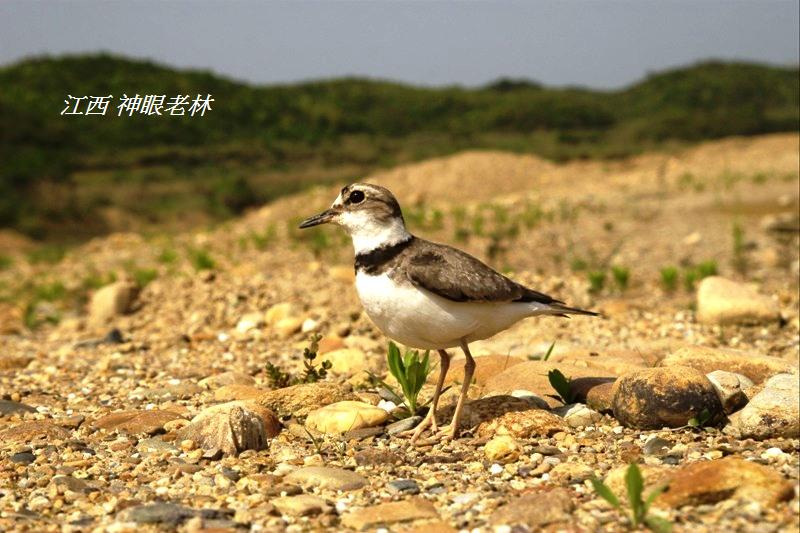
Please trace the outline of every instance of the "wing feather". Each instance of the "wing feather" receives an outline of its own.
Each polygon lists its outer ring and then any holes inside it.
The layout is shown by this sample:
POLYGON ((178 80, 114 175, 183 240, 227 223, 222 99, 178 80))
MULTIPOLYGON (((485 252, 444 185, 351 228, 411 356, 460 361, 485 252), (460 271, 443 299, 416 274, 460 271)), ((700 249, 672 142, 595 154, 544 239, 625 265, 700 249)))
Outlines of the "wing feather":
POLYGON ((409 280, 414 284, 444 298, 458 302, 538 302, 548 304, 561 302, 545 294, 529 289, 499 273, 473 256, 452 247, 429 243, 423 241, 418 244, 419 249, 410 254, 405 265, 409 280))

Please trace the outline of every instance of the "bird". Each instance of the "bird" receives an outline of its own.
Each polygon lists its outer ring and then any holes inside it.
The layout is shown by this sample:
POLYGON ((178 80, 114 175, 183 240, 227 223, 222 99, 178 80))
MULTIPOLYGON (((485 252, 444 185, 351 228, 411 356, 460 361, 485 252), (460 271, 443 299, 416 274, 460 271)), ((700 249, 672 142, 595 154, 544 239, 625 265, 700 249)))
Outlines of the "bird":
POLYGON ((342 188, 330 208, 305 220, 298 227, 302 229, 329 223, 342 227, 351 237, 355 255, 355 287, 366 314, 382 333, 390 339, 413 349, 437 351, 440 357, 439 375, 427 415, 411 432, 411 442, 415 442, 429 427, 432 434, 451 440, 457 438, 463 410, 476 365, 468 346, 471 342, 489 338, 527 317, 547 315, 566 317, 573 315, 598 316, 595 312, 567 306, 564 302, 515 282, 464 251, 417 237, 408 231, 398 200, 386 187, 367 183, 353 183, 342 188), (462 386, 450 424, 440 430, 436 421, 436 410, 450 364, 449 348, 461 348, 465 357, 465 368, 462 386))

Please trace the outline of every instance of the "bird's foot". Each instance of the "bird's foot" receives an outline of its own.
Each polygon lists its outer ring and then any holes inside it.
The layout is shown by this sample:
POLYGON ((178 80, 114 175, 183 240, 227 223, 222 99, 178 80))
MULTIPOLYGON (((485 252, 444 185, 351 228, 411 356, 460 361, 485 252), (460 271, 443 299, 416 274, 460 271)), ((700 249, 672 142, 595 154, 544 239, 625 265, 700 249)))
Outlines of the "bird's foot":
POLYGON ((410 443, 415 444, 428 427, 432 434, 438 434, 439 429, 434 416, 433 409, 429 409, 428 413, 416 427, 410 430, 398 434, 403 437, 410 437, 410 443))

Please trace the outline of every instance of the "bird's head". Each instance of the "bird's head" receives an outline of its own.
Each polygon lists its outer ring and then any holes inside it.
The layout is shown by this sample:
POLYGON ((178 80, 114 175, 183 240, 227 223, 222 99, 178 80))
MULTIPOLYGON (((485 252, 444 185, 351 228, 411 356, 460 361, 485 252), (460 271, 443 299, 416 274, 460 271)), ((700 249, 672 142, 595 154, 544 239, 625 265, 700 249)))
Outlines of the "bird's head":
POLYGON ((374 249, 407 239, 409 235, 406 230, 400 206, 392 193, 386 188, 372 184, 356 183, 344 187, 329 209, 307 219, 300 224, 299 228, 307 228, 331 222, 342 227, 351 235, 357 253, 374 249))

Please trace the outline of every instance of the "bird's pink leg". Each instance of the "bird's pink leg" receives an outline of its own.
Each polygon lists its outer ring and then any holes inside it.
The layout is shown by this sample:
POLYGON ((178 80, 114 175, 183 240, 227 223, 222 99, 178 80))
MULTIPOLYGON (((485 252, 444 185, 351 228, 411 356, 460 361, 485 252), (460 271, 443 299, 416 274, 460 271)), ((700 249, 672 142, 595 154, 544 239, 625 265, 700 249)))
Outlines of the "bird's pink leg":
POLYGON ((466 357, 464 379, 460 396, 455 409, 451 423, 443 431, 445 437, 451 439, 455 439, 458 433, 458 430, 462 415, 463 409, 474 373, 475 369, 475 362, 470 352, 466 341, 462 338, 461 343, 461 347, 466 357))
POLYGON ((438 430, 435 417, 440 395, 444 384, 445 378, 449 368, 450 356, 444 349, 438 350, 440 357, 440 363, 439 376, 432 400, 428 412, 425 417, 414 430, 410 441, 414 443, 422 434, 427 427, 430 427, 432 432, 436 433, 438 430))

